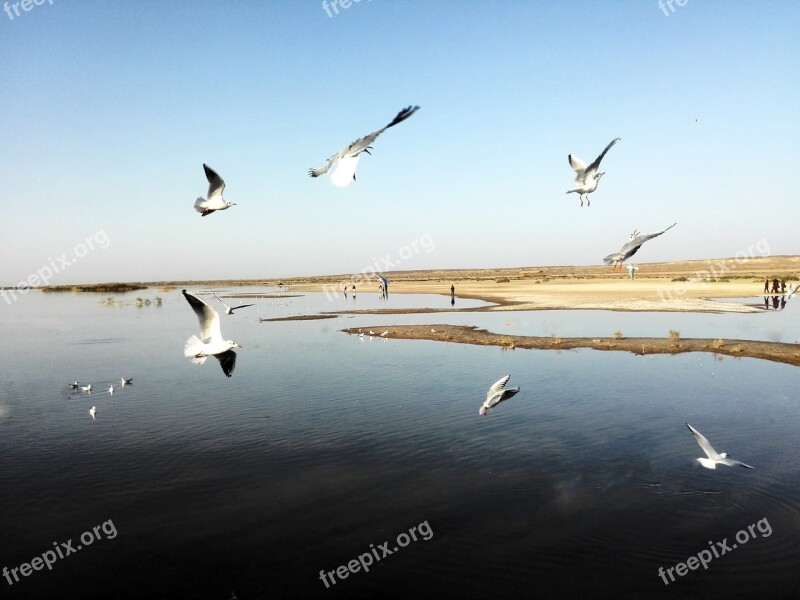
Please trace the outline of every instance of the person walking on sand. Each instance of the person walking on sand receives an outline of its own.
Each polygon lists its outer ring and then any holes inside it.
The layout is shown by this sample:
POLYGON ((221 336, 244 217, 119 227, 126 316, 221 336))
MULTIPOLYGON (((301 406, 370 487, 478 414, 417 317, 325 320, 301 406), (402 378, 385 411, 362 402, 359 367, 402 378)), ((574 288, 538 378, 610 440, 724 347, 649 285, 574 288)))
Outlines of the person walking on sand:
POLYGON ((775 278, 774 280, 773 278, 772 291, 771 293, 776 294, 778 293, 778 287, 779 283, 777 278, 775 278))
POLYGON ((768 293, 769 291, 769 281, 766 277, 765 279, 764 288, 764 293, 768 293))
POLYGON ((780 282, 780 289, 781 293, 785 293, 786 287, 786 283, 784 279, 783 278, 780 282))
POLYGON ((454 296, 455 292, 455 289, 453 284, 451 284, 451 289, 450 287, 451 295, 452 296, 454 296))

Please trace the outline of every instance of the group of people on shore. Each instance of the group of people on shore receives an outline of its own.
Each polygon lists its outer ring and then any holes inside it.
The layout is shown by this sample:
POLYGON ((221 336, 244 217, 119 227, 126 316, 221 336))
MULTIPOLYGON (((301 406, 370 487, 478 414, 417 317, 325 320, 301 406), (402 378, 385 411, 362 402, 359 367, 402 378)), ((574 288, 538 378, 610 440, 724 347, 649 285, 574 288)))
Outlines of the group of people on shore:
POLYGON ((765 278, 764 286, 764 290, 763 290, 765 294, 769 293, 776 294, 781 293, 785 293, 786 289, 786 283, 784 279, 778 280, 777 278, 773 279, 772 284, 772 288, 770 291, 770 283, 768 278, 765 278))

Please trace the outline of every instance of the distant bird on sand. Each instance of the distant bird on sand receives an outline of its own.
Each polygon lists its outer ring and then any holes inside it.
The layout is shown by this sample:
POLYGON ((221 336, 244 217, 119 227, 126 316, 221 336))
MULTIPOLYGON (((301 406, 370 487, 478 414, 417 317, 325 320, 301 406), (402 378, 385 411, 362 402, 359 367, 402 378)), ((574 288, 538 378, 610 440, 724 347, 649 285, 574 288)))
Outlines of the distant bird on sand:
POLYGON ((194 205, 195 210, 204 217, 216 211, 225 210, 237 203, 225 201, 223 198, 223 191, 225 187, 224 181, 215 171, 205 164, 203 166, 209 185, 207 198, 198 197, 194 205))
POLYGON ((331 182, 338 187, 346 187, 356 180, 355 170, 360 159, 360 154, 364 152, 371 155, 372 144, 379 135, 387 129, 396 125, 407 119, 418 110, 420 106, 409 106, 399 112, 389 124, 353 142, 329 158, 324 166, 316 169, 309 169, 310 177, 315 178, 326 174, 331 168, 338 161, 335 171, 330 176, 331 182))
POLYGON ((708 457, 695 459, 704 467, 710 469, 715 469, 717 464, 729 466, 739 466, 750 469, 754 468, 739 461, 728 458, 726 453, 717 453, 706 438, 698 431, 686 422, 687 426, 700 446, 708 457))
POLYGON ((583 161, 573 154, 568 154, 568 159, 570 166, 576 173, 575 181, 577 186, 565 193, 578 193, 581 201, 581 206, 583 206, 583 197, 586 196, 587 203, 587 207, 590 206, 588 195, 596 190, 600 179, 606 172, 598 172, 599 166, 602 160, 611 147, 617 143, 622 138, 616 138, 611 141, 597 158, 588 167, 583 161))
POLYGON ((184 352, 185 356, 192 358, 192 362, 196 364, 203 364, 209 356, 214 356, 219 361, 223 371, 227 377, 231 377, 236 361, 236 354, 232 349, 242 347, 232 340, 224 340, 221 336, 219 315, 215 309, 199 298, 182 289, 182 293, 194 311, 199 321, 201 332, 201 339, 194 335, 186 341, 184 352))
POLYGON ((630 237, 630 241, 623 246, 619 252, 608 255, 603 260, 606 265, 614 265, 614 268, 621 267, 623 262, 635 254, 645 242, 661 235, 676 225, 675 222, 664 230, 654 233, 642 235, 637 230, 632 233, 630 237))
POLYGON ((639 269, 639 267, 631 263, 631 264, 626 265, 627 270, 628 269, 630 277, 631 280, 635 279, 636 273, 639 269))
POLYGON ((88 411, 94 421, 96 414, 96 408, 97 407, 93 406, 88 411))
POLYGON ((226 315, 232 315, 235 310, 246 307, 254 306, 254 304, 242 304, 235 307, 231 307, 228 305, 220 298, 215 294, 213 294, 215 298, 222 303, 225 308, 226 315))
POLYGON ((487 415, 490 409, 495 407, 500 403, 514 396, 520 391, 520 387, 512 388, 504 388, 510 379, 510 375, 506 375, 491 386, 487 392, 487 396, 485 401, 479 410, 479 414, 483 416, 487 415))

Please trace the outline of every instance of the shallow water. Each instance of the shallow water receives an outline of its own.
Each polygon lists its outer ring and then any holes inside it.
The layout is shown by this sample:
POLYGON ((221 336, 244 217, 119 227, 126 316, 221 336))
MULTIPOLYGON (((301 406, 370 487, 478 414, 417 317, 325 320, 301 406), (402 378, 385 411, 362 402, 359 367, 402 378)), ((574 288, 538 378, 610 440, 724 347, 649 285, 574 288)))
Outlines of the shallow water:
MULTIPOLYGON (((11 585, 0 578, 0 596, 14 598, 229 598, 233 589, 239 598, 372 597, 774 597, 799 588, 800 480, 800 377, 795 367, 751 359, 715 358, 709 355, 646 356, 595 351, 512 351, 423 341, 360 339, 338 330, 389 323, 463 322, 521 335, 664 335, 675 328, 684 336, 796 340, 798 317, 792 302, 776 313, 705 315, 549 311, 493 314, 361 315, 328 320, 260 323, 257 319, 342 309, 343 299, 330 303, 320 294, 256 300, 257 305, 222 318, 223 334, 243 345, 232 379, 226 379, 214 358, 195 366, 182 356, 183 342, 199 328, 181 293, 148 291, 137 295, 164 298, 164 305, 102 307, 91 294, 30 294, 0 309, 0 421, 2 566, 13 568, 103 522, 113 521, 117 537, 100 540, 11 585), (699 552, 764 518, 773 532, 767 538, 755 527, 755 538, 666 586, 657 573, 699 552), (413 542, 327 589, 319 576, 364 554, 426 521, 433 536, 413 542), (720 450, 756 468, 704 470, 693 460, 702 453, 684 424, 689 421, 720 450), (477 415, 487 387, 508 372, 522 392, 484 417, 477 415), (76 378, 101 390, 124 375, 135 383, 113 394, 71 397, 66 384, 76 378), (86 411, 96 405, 96 421, 86 411)), ((450 297, 391 295, 387 302, 363 293, 347 308, 448 307, 450 297)))

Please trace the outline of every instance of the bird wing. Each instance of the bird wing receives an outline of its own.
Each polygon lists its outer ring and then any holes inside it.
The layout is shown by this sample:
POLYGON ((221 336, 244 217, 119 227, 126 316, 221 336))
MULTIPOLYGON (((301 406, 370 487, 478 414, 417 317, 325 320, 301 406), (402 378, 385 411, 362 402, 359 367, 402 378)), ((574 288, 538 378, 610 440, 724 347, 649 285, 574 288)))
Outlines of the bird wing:
POLYGON ((726 458, 719 461, 722 464, 729 466, 738 466, 750 469, 754 468, 742 462, 728 458, 726 458))
POLYGON ((384 286, 385 288, 388 284, 389 280, 384 277, 380 275, 376 274, 376 276, 381 282, 384 286))
POLYGON ((698 431, 686 422, 687 426, 697 441, 701 448, 709 458, 715 461, 719 459, 719 455, 714 449, 711 445, 709 441, 698 431))
POLYGON ((355 171, 360 159, 359 155, 341 157, 339 160, 336 168, 330 177, 332 183, 338 187, 348 187, 355 179, 355 171))
POLYGON ((611 147, 617 143, 622 138, 615 138, 610 142, 596 159, 589 166, 586 170, 586 173, 597 171, 602 160, 611 147))
POLYGON ((661 235, 676 225, 674 222, 672 225, 661 231, 649 234, 638 235, 624 245, 620 251, 621 254, 627 254, 631 250, 638 249, 643 243, 661 235))
POLYGON ((315 178, 326 174, 333 165, 339 158, 341 153, 337 152, 329 158, 324 166, 316 169, 309 169, 309 177, 315 178))
POLYGON ((222 195, 225 185, 223 179, 211 168, 207 165, 203 164, 204 169, 209 185, 207 200, 211 201, 215 196, 219 196, 218 202, 222 202, 222 195))
POLYGON ((504 389, 510 378, 510 375, 507 375, 502 378, 493 384, 489 389, 487 393, 487 401, 489 400, 496 394, 504 389))
POLYGON ((409 106, 399 111, 392 121, 386 125, 356 140, 341 152, 342 155, 354 155, 359 154, 372 144, 378 136, 386 130, 402 122, 407 119, 417 111, 421 107, 416 106, 409 106))
POLYGON ((220 323, 219 316, 216 310, 208 304, 199 298, 182 290, 182 293, 194 311, 199 321, 201 332, 201 337, 204 343, 216 342, 223 341, 220 329, 220 323))
POLYGON ((226 309, 230 308, 229 307, 222 299, 218 297, 218 295, 214 293, 215 294, 213 294, 216 299, 221 302, 226 309))
POLYGON ((235 307, 233 307, 232 306, 231 311, 239 310, 238 309, 251 306, 255 305, 253 304, 243 304, 235 307))
POLYGON ((234 350, 229 350, 215 356, 220 363, 220 364, 223 371, 227 377, 231 377, 235 366, 237 356, 234 350))
POLYGON ((586 164, 579 158, 573 154, 569 154, 568 159, 570 166, 576 173, 576 182, 582 183, 584 179, 584 174, 586 170, 586 164))

